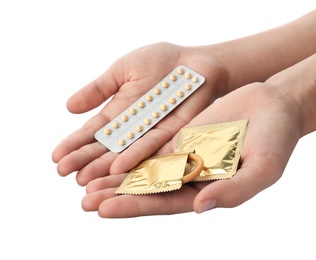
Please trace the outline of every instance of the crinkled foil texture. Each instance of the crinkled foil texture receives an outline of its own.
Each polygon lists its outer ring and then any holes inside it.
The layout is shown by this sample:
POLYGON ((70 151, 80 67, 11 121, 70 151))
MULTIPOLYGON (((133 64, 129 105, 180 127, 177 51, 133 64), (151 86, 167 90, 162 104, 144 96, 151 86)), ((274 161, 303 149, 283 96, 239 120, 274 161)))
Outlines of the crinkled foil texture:
POLYGON ((180 135, 176 147, 176 152, 189 149, 194 149, 196 154, 202 157, 204 161, 204 166, 208 169, 203 171, 194 181, 202 181, 209 180, 226 179, 231 177, 236 173, 245 136, 248 120, 239 120, 241 121, 236 121, 214 124, 184 128, 180 131, 180 135))
POLYGON ((182 185, 182 179, 187 170, 189 153, 193 152, 203 158, 205 169, 192 181, 205 181, 231 178, 237 171, 248 122, 247 120, 229 122, 189 127, 181 129, 175 150, 173 153, 148 158, 132 169, 118 189, 116 190, 116 194, 145 194, 165 192, 180 189, 182 185))
POLYGON ((132 169, 118 189, 116 190, 116 194, 143 194, 156 193, 170 191, 180 189, 182 185, 182 179, 184 175, 185 171, 185 167, 187 162, 190 151, 183 152, 173 153, 159 156, 151 157, 145 160, 132 169))

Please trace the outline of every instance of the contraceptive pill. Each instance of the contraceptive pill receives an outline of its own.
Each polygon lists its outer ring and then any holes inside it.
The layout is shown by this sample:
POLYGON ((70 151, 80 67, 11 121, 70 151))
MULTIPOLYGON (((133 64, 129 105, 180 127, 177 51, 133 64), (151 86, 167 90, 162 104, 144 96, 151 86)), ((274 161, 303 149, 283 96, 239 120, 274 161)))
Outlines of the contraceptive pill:
POLYGON ((204 83, 205 79, 203 76, 183 65, 176 68, 128 108, 94 134, 97 140, 111 151, 115 153, 120 153, 134 142, 141 137, 187 98, 204 83))

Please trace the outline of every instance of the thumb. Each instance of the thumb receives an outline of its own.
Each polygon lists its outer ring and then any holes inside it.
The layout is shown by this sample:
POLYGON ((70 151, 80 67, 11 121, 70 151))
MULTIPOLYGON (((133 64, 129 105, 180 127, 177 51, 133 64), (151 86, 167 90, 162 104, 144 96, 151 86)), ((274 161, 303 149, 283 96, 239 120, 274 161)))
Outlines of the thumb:
POLYGON ((197 195, 194 200, 193 204, 193 208, 195 212, 200 213, 218 207, 232 208, 240 205, 253 197, 261 191, 270 186, 278 180, 281 175, 280 172, 264 172, 253 167, 246 167, 237 171, 237 173, 232 178, 225 180, 219 180, 211 183, 202 189, 197 195))
POLYGON ((67 102, 67 108, 70 112, 75 113, 83 113, 91 110, 97 107, 112 96, 112 95, 116 93, 122 82, 118 82, 117 78, 121 78, 120 71, 118 67, 114 64, 106 71, 99 77, 82 88, 70 97, 67 102))

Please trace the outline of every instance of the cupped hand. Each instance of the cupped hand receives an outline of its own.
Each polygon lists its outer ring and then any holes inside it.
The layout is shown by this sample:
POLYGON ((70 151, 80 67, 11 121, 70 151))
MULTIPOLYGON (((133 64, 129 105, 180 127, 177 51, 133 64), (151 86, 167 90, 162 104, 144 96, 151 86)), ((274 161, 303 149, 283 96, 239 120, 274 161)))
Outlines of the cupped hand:
POLYGON ((77 182, 82 185, 86 185, 90 181, 99 177, 127 171, 141 161, 155 152, 175 135, 177 131, 191 120, 195 116, 209 105, 216 98, 227 80, 227 73, 223 64, 219 61, 202 52, 201 48, 184 47, 166 43, 158 43, 137 49, 117 60, 105 73, 70 97, 67 103, 68 110, 73 113, 84 113, 106 103, 99 113, 86 122, 82 127, 63 140, 55 149, 52 154, 52 159, 57 164, 57 171, 61 176, 65 176, 73 172, 77 172, 77 182), (206 80, 204 84, 182 104, 159 123, 144 137, 140 139, 119 155, 109 151, 94 139, 95 132, 105 125, 128 107, 155 85, 178 65, 185 65, 204 76, 206 80))
MULTIPOLYGON (((249 121, 240 161, 240 167, 235 175, 231 179, 211 182, 194 182, 184 185, 177 191, 158 194, 144 195, 115 195, 114 192, 127 174, 121 174, 104 177, 91 181, 86 188, 87 193, 82 202, 83 209, 87 211, 98 211, 101 217, 130 217, 161 214, 171 214, 195 211, 199 213, 217 207, 234 207, 243 203, 274 183, 281 177, 286 165, 295 146, 301 136, 301 126, 299 108, 285 98, 272 86, 265 83, 253 83, 234 91, 220 99, 206 109, 193 119, 187 126, 201 125, 245 119, 249 121)), ((167 143, 159 150, 158 154, 172 152, 176 144, 177 134, 173 139, 167 143)))

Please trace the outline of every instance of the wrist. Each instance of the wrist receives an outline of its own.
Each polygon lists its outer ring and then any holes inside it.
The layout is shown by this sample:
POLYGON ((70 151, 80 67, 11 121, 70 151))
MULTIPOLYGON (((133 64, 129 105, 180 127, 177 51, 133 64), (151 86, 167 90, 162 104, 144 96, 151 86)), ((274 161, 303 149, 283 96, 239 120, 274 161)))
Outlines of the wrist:
POLYGON ((273 76, 266 81, 270 87, 271 86, 277 89, 280 94, 281 99, 287 101, 291 107, 297 111, 300 118, 301 128, 301 136, 305 135, 316 130, 316 53, 308 58, 285 70, 273 76))
POLYGON ((226 65, 222 61, 216 54, 214 50, 210 51, 210 46, 195 46, 193 47, 183 47, 183 55, 179 55, 185 58, 185 60, 180 62, 185 64, 187 63, 193 64, 192 68, 205 77, 205 83, 206 87, 211 89, 212 93, 212 98, 211 103, 216 99, 223 96, 229 92, 228 87, 229 77, 226 65))
POLYGON ((316 10, 303 16, 298 19, 284 25, 253 35, 221 43, 200 47, 204 52, 218 61, 226 68, 228 79, 227 85, 225 89, 226 94, 237 88, 253 82, 263 82, 273 75, 295 64, 308 57, 316 52, 316 30, 314 30, 316 19, 316 10))

